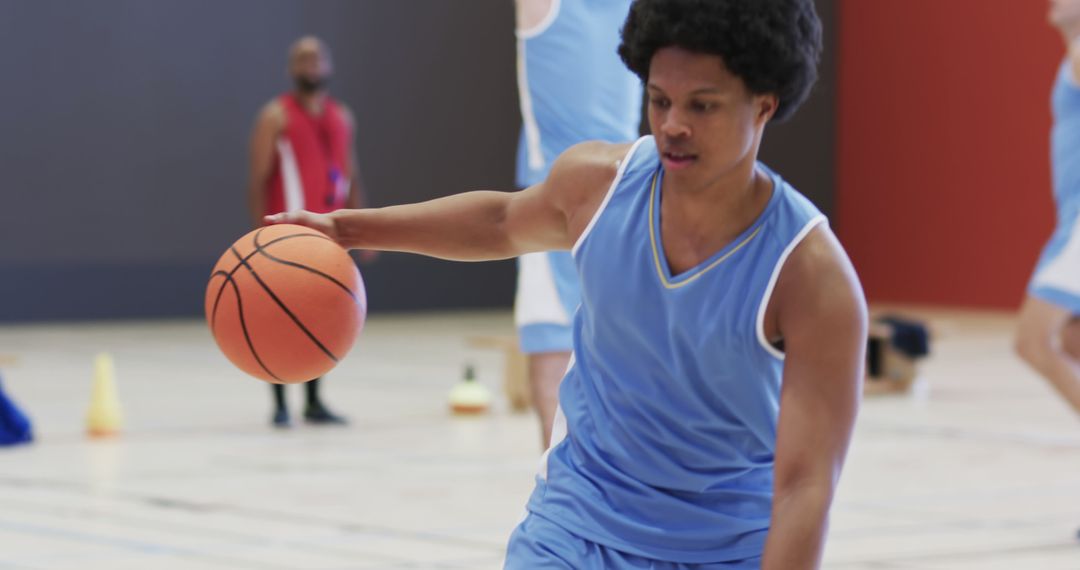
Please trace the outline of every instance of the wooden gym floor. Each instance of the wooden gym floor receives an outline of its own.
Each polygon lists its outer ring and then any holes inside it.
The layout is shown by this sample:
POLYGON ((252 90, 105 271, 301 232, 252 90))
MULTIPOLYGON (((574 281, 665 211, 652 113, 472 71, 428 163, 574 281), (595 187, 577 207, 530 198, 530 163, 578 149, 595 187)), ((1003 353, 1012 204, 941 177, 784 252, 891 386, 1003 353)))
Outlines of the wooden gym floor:
MULTIPOLYGON (((446 396, 467 361, 476 364, 480 381, 499 391, 503 356, 467 345, 469 336, 511 332, 508 312, 373 317, 354 352, 325 383, 325 401, 353 421, 347 428, 315 428, 299 424, 284 432, 269 428, 269 388, 236 372, 217 352, 203 324, 194 321, 0 327, 0 352, 19 356, 19 363, 4 370, 7 390, 32 415, 39 440, 32 446, 0 450, 0 569, 477 569, 500 568, 505 539, 521 515, 538 459, 538 430, 531 415, 514 415, 501 397, 489 416, 453 419, 446 411, 446 396), (93 442, 83 434, 95 353, 111 352, 126 423, 121 437, 93 442)), ((840 570, 1080 570, 1080 544, 1073 538, 1080 525, 1080 421, 1010 352, 1010 314, 907 311, 931 319, 939 337, 911 394, 866 399, 834 512, 825 568, 840 570)), ((295 416, 302 412, 302 389, 288 390, 295 416)))

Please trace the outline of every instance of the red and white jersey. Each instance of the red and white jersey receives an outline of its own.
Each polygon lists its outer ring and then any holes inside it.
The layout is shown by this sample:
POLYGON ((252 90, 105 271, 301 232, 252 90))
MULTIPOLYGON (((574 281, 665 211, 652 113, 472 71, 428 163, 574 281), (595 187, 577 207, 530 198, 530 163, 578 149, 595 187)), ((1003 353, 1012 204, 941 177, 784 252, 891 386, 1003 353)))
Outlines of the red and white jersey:
POLYGON ((345 207, 352 177, 349 156, 352 137, 351 127, 344 117, 340 106, 329 97, 325 98, 321 115, 311 115, 292 94, 284 94, 279 98, 285 117, 285 127, 277 141, 274 165, 267 187, 266 214, 304 210, 320 213, 328 212, 345 207))

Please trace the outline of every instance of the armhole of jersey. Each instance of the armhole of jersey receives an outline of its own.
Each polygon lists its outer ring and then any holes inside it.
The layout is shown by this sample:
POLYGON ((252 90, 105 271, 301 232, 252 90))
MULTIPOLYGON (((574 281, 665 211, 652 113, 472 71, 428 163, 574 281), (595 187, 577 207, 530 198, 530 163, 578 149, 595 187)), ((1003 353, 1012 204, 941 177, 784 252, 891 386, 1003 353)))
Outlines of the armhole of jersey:
POLYGON ((758 309, 755 328, 758 341, 762 348, 771 355, 782 362, 785 358, 785 354, 772 345, 765 336, 764 329, 764 319, 766 311, 780 273, 788 258, 796 247, 800 244, 811 231, 823 223, 827 223, 827 219, 821 214, 808 221, 782 252, 773 270, 758 309))
POLYGON ((280 113, 280 121, 278 137, 284 137, 289 124, 288 94, 284 94, 274 100, 280 113))
POLYGON ((284 212, 293 212, 305 209, 305 196, 296 158, 289 140, 283 136, 278 138, 276 145, 278 156, 278 167, 281 174, 284 208, 284 212))
POLYGON ((606 208, 610 200, 620 183, 623 176, 637 149, 640 145, 647 137, 640 137, 632 146, 620 163, 615 176, 604 198, 588 224, 576 241, 571 251, 572 255, 576 256, 579 249, 606 208))
POLYGON ((545 16, 539 23, 532 27, 527 29, 521 29, 515 28, 515 34, 519 39, 526 40, 534 38, 545 32, 554 22, 557 18, 561 10, 561 0, 553 0, 548 12, 545 16))

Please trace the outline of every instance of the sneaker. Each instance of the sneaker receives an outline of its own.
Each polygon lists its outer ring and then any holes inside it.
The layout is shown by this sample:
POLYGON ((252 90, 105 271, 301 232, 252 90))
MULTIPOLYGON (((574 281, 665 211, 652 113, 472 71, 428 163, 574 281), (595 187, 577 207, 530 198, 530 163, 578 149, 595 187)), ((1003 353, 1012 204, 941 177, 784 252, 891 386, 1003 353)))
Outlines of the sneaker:
POLYGON ((272 426, 279 429, 292 427, 288 411, 283 408, 275 411, 272 417, 272 426))
POLYGON ((304 418, 307 423, 315 425, 346 425, 348 422, 346 418, 334 414, 320 404, 313 406, 308 406, 305 411, 304 418))

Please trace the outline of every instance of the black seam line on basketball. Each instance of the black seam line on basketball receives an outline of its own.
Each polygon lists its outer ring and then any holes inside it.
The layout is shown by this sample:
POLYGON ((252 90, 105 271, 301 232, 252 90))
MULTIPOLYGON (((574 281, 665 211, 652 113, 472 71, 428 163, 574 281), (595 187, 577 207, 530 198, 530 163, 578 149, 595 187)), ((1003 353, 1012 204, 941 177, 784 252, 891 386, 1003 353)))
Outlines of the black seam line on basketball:
POLYGON ((317 347, 325 353, 335 363, 339 361, 337 357, 320 342, 315 336, 283 302, 276 295, 268 285, 261 279, 257 273, 238 252, 234 247, 230 247, 230 249, 243 265, 260 285, 263 289, 275 302, 293 321, 317 347))
MULTIPOLYGON (((321 234, 291 234, 277 238, 266 243, 263 247, 268 247, 273 244, 290 239, 305 237, 312 237, 332 241, 329 237, 321 234)), ((228 274, 232 275, 247 261, 259 253, 257 251, 253 251, 240 259, 240 262, 230 270, 228 274)), ((232 245, 231 249, 235 247, 232 245)))
POLYGON ((278 263, 300 269, 322 277, 332 282, 347 293, 355 300, 356 296, 349 287, 332 276, 312 267, 300 263, 282 259, 271 254, 264 249, 270 245, 265 246, 259 245, 259 237, 263 230, 261 228, 253 238, 256 251, 271 260, 278 263))
POLYGON ((219 275, 226 277, 216 296, 211 314, 210 323, 211 331, 214 332, 216 323, 216 317, 218 306, 224 290, 225 286, 233 278, 227 272, 220 270, 213 273, 210 280, 219 275))
MULTIPOLYGON (((291 234, 274 239, 263 247, 267 247, 272 244, 290 239, 308 236, 329 240, 327 236, 320 234, 291 234)), ((221 270, 212 274, 211 279, 218 274, 223 274, 230 278, 240 268, 242 264, 238 264, 228 272, 221 270)), ((217 295, 219 300, 226 284, 226 282, 223 282, 217 295)), ((256 255, 258 251, 253 251, 244 258, 245 261, 256 255)), ((212 322, 216 314, 217 301, 215 304, 211 320, 212 322)))
POLYGON ((262 360, 258 354, 255 348, 246 326, 246 321, 244 317, 241 295, 239 287, 231 275, 226 275, 226 283, 231 284, 236 295, 238 312, 241 328, 250 351, 258 363, 264 371, 277 381, 282 382, 282 380, 272 372, 262 360))

